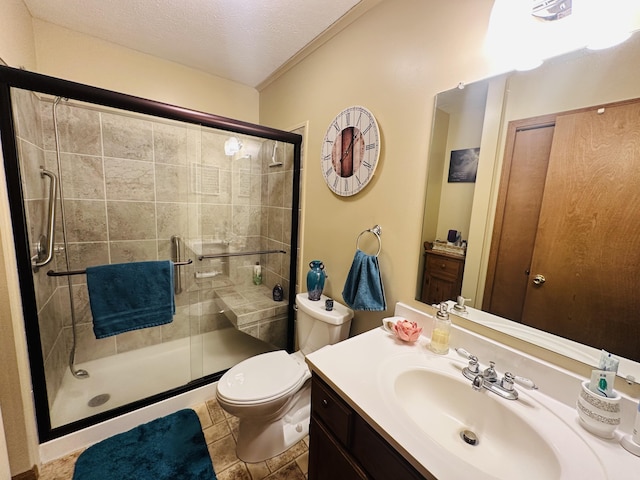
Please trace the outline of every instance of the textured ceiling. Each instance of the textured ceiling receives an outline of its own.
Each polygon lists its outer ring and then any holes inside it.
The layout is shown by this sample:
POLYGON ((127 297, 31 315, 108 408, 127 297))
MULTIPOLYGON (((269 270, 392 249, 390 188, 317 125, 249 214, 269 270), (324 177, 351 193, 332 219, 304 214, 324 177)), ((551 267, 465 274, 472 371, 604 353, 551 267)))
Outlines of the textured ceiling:
POLYGON ((362 0, 23 0, 33 17, 145 53, 168 60, 253 87, 258 85, 362 0))

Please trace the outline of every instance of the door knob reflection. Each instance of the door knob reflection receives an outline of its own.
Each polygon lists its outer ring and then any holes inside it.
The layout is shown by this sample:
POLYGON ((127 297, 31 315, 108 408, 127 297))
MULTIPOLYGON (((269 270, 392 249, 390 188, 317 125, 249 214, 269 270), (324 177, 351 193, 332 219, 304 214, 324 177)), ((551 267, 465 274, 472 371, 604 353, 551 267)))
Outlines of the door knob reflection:
POLYGON ((534 277, 533 282, 534 284, 538 286, 539 286, 545 283, 546 279, 543 274, 538 274, 534 277))

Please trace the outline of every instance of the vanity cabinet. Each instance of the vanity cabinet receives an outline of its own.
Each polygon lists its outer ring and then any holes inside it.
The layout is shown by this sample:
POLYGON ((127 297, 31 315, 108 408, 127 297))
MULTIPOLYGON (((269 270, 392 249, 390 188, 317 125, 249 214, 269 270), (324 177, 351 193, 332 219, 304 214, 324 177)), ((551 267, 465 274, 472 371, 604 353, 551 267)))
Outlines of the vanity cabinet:
POLYGON ((436 480, 433 476, 426 477, 422 475, 410 464, 327 384, 314 374, 312 380, 309 464, 308 480, 356 480, 360 479, 383 480, 436 480))
POLYGON ((428 304, 436 304, 444 301, 451 300, 455 301, 461 292, 465 258, 433 250, 427 247, 428 243, 425 241, 425 257, 421 297, 421 301, 428 304))

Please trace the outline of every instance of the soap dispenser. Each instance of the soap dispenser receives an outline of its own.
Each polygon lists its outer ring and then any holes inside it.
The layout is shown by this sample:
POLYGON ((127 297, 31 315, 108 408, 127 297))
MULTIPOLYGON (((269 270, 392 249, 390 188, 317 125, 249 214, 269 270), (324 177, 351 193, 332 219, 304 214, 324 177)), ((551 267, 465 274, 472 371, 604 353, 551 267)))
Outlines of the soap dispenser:
POLYGON ((464 314, 468 313, 465 305, 465 301, 469 301, 471 299, 468 299, 460 295, 458 296, 457 297, 457 301, 453 308, 454 308, 454 313, 460 314, 464 314))
POLYGON ((431 341, 429 347, 434 353, 445 355, 449 352, 449 343, 451 327, 451 322, 448 311, 448 305, 444 302, 439 304, 439 309, 436 315, 435 322, 431 337, 431 341))

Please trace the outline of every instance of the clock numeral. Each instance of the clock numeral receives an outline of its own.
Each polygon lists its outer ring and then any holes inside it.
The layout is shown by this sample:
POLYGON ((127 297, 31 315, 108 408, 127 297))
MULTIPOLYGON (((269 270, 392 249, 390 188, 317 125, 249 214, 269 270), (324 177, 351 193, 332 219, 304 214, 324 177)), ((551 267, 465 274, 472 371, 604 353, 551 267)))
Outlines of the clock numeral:
POLYGON ((330 153, 328 154, 323 157, 323 161, 330 161, 332 158, 332 154, 330 153))
POLYGON ((356 125, 360 125, 361 123, 362 116, 362 112, 360 112, 360 114, 356 123, 356 125))
POLYGON ((371 150, 375 148, 376 147, 376 143, 372 143, 365 146, 366 150, 371 150))
POLYGON ((334 190, 337 189, 338 181, 339 181, 339 177, 337 175, 335 179, 334 178, 334 182, 333 186, 334 190))
POLYGON ((363 160, 362 165, 365 167, 370 170, 372 169, 372 165, 369 163, 365 161, 364 162, 363 160))
POLYGON ((362 184, 362 182, 358 176, 359 175, 355 175, 355 177, 357 181, 359 186, 363 185, 362 184))
POLYGON ((346 112, 346 123, 347 125, 351 123, 350 122, 351 112, 346 112))
POLYGON ((371 122, 366 128, 366 129, 361 132, 363 133, 361 134, 366 135, 369 130, 370 130, 372 126, 371 122))
POLYGON ((333 166, 330 166, 326 171, 325 173, 327 177, 333 172, 333 166))
POLYGON ((345 177, 344 182, 344 190, 346 193, 349 189, 348 181, 345 177))
POLYGON ((335 122, 334 121, 333 126, 336 130, 338 133, 340 130, 340 128, 337 122, 335 122))

